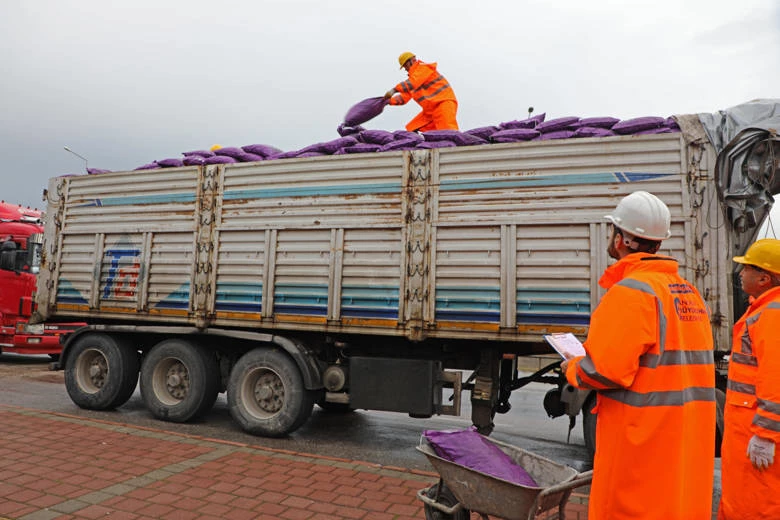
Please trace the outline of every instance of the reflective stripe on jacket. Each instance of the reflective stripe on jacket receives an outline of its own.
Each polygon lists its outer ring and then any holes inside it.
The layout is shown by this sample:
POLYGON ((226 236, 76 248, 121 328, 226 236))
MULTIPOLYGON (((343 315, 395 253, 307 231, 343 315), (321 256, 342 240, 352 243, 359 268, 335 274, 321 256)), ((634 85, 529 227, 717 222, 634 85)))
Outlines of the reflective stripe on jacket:
POLYGON ((412 98, 421 106, 424 112, 433 110, 438 103, 449 100, 457 102, 454 92, 445 77, 438 73, 436 63, 427 63, 417 60, 410 68, 408 72, 409 78, 394 87, 398 95, 394 95, 390 100, 390 105, 404 105, 412 98))
POLYGON ((776 446, 775 463, 763 472, 754 469, 746 455, 749 440, 754 434, 780 443, 780 287, 775 287, 756 298, 734 327, 724 414, 725 427, 722 448, 722 494, 720 518, 731 520, 743 520, 780 518, 780 447, 776 446))
POLYGON ((698 291, 678 274, 678 264, 673 258, 643 253, 629 255, 606 269, 599 283, 608 290, 593 313, 585 346, 587 355, 570 362, 566 375, 570 383, 578 387, 598 390, 596 450, 588 518, 594 520, 650 519, 665 520, 710 520, 714 463, 715 415, 713 344, 707 309, 698 291))

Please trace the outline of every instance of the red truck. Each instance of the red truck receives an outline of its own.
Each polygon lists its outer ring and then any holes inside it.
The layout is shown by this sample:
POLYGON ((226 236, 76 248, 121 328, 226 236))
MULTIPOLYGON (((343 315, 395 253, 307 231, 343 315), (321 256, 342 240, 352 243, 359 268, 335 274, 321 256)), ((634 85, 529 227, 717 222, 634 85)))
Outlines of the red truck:
POLYGON ((5 352, 24 354, 45 354, 56 360, 62 351, 62 336, 85 324, 81 323, 50 323, 30 325, 28 320, 33 310, 37 275, 40 266, 43 225, 41 211, 0 201, 0 353, 5 352))

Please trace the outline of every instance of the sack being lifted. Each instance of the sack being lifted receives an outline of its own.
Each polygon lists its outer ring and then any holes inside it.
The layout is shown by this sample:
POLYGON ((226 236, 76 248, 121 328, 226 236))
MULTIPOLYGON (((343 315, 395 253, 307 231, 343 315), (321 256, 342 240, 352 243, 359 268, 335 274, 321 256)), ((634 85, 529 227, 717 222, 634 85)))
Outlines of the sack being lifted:
POLYGON ((372 97, 359 102, 350 108, 344 118, 344 126, 349 127, 355 127, 364 123, 374 118, 383 112, 384 107, 390 102, 382 97, 372 97))

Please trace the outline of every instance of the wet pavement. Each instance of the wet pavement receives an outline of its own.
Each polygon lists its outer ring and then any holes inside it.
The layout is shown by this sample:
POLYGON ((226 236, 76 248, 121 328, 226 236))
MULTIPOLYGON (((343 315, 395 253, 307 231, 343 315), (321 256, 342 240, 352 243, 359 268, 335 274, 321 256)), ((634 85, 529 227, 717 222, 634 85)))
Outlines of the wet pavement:
MULTIPOLYGON (((265 447, 167 431, 15 406, 0 405, 0 518, 30 520, 109 518, 127 520, 169 519, 173 520, 260 519, 318 520, 325 519, 408 520, 426 518, 422 502, 416 497, 417 491, 438 482, 438 475, 432 472, 265 447)), ((575 491, 566 508, 568 520, 587 519, 587 495, 575 491)))

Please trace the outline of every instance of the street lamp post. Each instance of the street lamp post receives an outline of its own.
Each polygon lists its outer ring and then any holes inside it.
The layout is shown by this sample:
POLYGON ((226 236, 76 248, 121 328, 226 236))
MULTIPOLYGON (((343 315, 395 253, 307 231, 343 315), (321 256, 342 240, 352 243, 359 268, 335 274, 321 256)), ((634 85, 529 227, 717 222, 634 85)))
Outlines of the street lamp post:
POLYGON ((85 163, 85 170, 88 174, 88 160, 84 157, 71 149, 67 146, 64 146, 64 150, 78 157, 84 161, 85 163))

